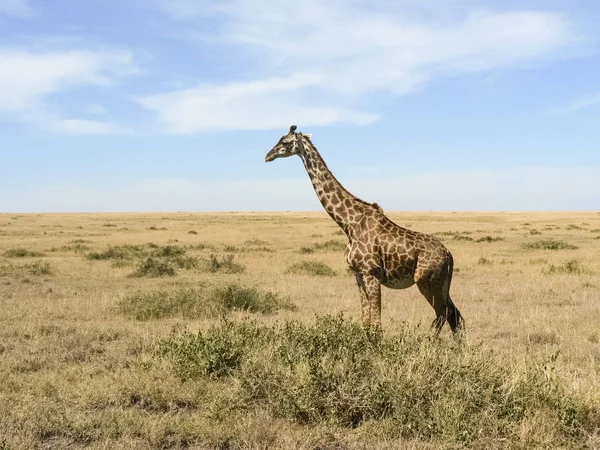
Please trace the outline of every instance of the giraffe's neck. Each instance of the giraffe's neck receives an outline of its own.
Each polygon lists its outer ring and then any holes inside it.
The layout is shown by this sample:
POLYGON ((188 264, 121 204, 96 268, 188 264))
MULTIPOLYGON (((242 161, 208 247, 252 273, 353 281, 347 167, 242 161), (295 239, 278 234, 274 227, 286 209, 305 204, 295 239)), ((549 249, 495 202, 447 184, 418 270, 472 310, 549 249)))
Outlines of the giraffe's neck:
POLYGON ((321 203, 326 211, 331 217, 342 229, 349 237, 353 226, 359 215, 367 208, 373 208, 373 205, 359 199, 346 190, 330 171, 324 161, 317 149, 307 137, 301 137, 302 141, 300 156, 313 185, 315 191, 321 203))

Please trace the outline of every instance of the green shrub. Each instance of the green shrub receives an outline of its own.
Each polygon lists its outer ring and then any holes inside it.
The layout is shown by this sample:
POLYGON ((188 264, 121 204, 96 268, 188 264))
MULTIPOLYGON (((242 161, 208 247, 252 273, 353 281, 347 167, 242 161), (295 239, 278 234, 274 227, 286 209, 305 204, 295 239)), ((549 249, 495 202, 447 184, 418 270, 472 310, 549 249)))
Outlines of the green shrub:
POLYGON ((78 243, 74 244, 64 245, 60 247, 54 247, 49 250, 51 252, 84 252, 90 250, 90 247, 86 245, 78 243))
POLYGON ((36 257, 41 257, 45 255, 40 252, 36 251, 32 251, 21 247, 9 249, 4 252, 5 257, 13 258, 36 257))
POLYGON ((299 275, 326 276, 335 276, 338 274, 334 270, 324 263, 315 261, 306 261, 294 264, 287 269, 286 273, 290 274, 299 275))
POLYGON ((214 273, 218 272, 230 274, 243 273, 247 269, 241 264, 234 262, 234 254, 228 254, 220 259, 215 255, 210 255, 208 268, 209 272, 214 273))
POLYGON ((143 320, 158 319, 166 317, 172 317, 180 315, 187 318, 215 317, 216 313, 213 309, 210 309, 215 306, 206 302, 204 296, 204 290, 196 288, 181 288, 179 289, 152 291, 137 291, 127 295, 119 301, 117 307, 120 313, 128 317, 138 320, 143 320))
POLYGON ((209 288, 205 286, 185 287, 167 290, 146 291, 140 290, 124 296, 117 305, 118 311, 125 316, 138 320, 158 319, 168 317, 182 317, 190 319, 207 318, 212 318, 224 315, 235 310, 253 313, 270 314, 283 309, 295 311, 296 307, 290 299, 279 294, 262 290, 254 286, 248 287, 235 283, 226 285, 209 288))
POLYGON ((154 277, 173 276, 176 274, 176 270, 170 262, 150 257, 148 257, 140 263, 136 271, 131 274, 130 273, 130 277, 154 277))
POLYGON ((454 240, 465 241, 473 241, 473 238, 460 234, 454 234, 453 237, 454 240))
POLYGON ((557 273, 580 274, 585 272, 584 266, 580 262, 576 260, 570 260, 563 264, 559 265, 550 264, 546 272, 546 273, 550 274, 557 273))
POLYGON ((343 242, 336 240, 331 240, 321 243, 316 243, 309 247, 302 247, 299 252, 306 254, 313 253, 317 251, 324 251, 322 252, 331 251, 342 251, 346 249, 347 244, 343 242))
POLYGON ((86 255, 86 258, 90 260, 129 260, 147 256, 149 245, 134 245, 124 244, 126 245, 111 246, 106 250, 102 252, 91 252, 86 255))
POLYGON ((537 250, 543 249, 544 250, 552 250, 573 249, 577 249, 578 247, 574 245, 568 243, 562 240, 551 239, 542 240, 533 242, 524 243, 522 246, 524 249, 537 250))
POLYGON ((255 287, 247 287, 235 283, 222 287, 216 288, 211 294, 212 299, 226 310, 238 310, 256 313, 269 314, 275 311, 282 309, 294 310, 296 308, 290 300, 276 293, 270 292, 265 292, 255 287))
POLYGON ((138 270, 131 276, 148 276, 152 277, 161 276, 170 276, 175 275, 176 268, 189 270, 198 267, 200 262, 198 258, 187 256, 185 248, 174 245, 159 246, 153 243, 149 243, 144 245, 123 245, 110 247, 106 250, 102 252, 91 252, 86 255, 86 258, 92 260, 111 260, 114 267, 123 267, 137 262, 138 270))
POLYGON ((504 239, 504 238, 496 236, 488 236, 490 235, 479 238, 474 242, 479 243, 491 243, 501 241, 505 240, 504 239))
POLYGON ((251 322, 234 323, 226 320, 204 332, 173 336, 159 343, 157 355, 170 361, 175 372, 183 379, 221 378, 215 386, 237 388, 236 400, 229 407, 245 410, 260 409, 271 415, 307 425, 328 427, 335 426, 354 428, 370 421, 370 426, 384 426, 390 438, 427 439, 446 442, 452 448, 470 448, 470 444, 486 436, 516 444, 520 443, 522 428, 541 415, 551 425, 556 446, 565 441, 585 442, 586 436, 596 432, 600 415, 598 408, 564 387, 562 380, 553 369, 552 361, 532 360, 511 361, 483 346, 455 340, 442 340, 405 326, 397 335, 384 335, 380 327, 369 327, 339 316, 317 318, 315 325, 292 322, 267 326, 251 322))
POLYGON ((51 264, 47 261, 34 261, 36 262, 22 264, 0 263, 0 276, 23 276, 30 275, 37 276, 50 275, 54 272, 51 264))

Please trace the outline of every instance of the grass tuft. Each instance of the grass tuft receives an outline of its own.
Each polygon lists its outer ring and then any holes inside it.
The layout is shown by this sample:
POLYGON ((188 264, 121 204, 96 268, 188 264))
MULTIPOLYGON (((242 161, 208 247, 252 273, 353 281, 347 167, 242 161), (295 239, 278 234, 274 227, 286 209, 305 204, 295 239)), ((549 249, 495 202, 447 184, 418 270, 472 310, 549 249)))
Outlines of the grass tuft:
POLYGON ((550 274, 559 273, 576 274, 580 274, 585 273, 585 269, 583 265, 579 261, 575 260, 571 260, 561 265, 550 264, 545 273, 550 274))
POLYGON ((41 257, 45 256, 43 253, 36 251, 29 250, 21 247, 17 247, 15 248, 9 249, 4 252, 4 256, 10 258, 15 258, 36 257, 41 257))
POLYGON ((316 243, 309 247, 302 247, 299 252, 305 254, 310 254, 316 252, 338 251, 342 251, 346 249, 347 244, 343 242, 336 240, 331 240, 321 243, 316 243))
POLYGON ((148 257, 140 263, 136 271, 131 274, 130 273, 130 277, 151 277, 151 278, 167 276, 173 276, 176 274, 176 270, 170 262, 150 257, 148 257))
POLYGON ((234 262, 234 254, 229 254, 224 256, 220 259, 215 255, 210 254, 209 260, 208 271, 212 273, 222 273, 231 274, 244 273, 246 269, 244 265, 234 262))
POLYGON ((522 244, 522 248, 530 250, 561 250, 566 249, 573 250, 578 248, 578 247, 567 242, 562 240, 551 239, 542 240, 533 242, 529 242, 522 244))
POLYGON ((497 236, 488 236, 490 235, 479 238, 474 242, 479 243, 490 243, 502 241, 504 240, 504 238, 497 236))
POLYGON ((328 276, 332 277, 337 275, 337 272, 324 263, 316 261, 305 261, 300 263, 297 263, 289 267, 286 271, 287 274, 301 275, 322 276, 328 276))
POLYGON ((29 275, 36 276, 52 275, 54 271, 51 265, 48 261, 37 261, 30 263, 19 264, 7 263, 0 263, 0 276, 25 276, 29 275))
POLYGON ((208 288, 204 286, 198 287, 186 287, 168 290, 146 291, 137 291, 127 295, 120 300, 117 306, 118 311, 127 317, 142 321, 165 318, 180 317, 188 319, 215 318, 236 310, 253 313, 270 314, 282 309, 295 311, 296 307, 289 298, 276 293, 265 291, 253 286, 249 287, 234 283, 223 286, 208 288))
POLYGON ((226 311, 235 310, 245 311, 255 313, 269 314, 281 309, 285 309, 292 310, 296 309, 295 305, 288 299, 276 293, 263 291, 256 287, 248 287, 233 283, 226 286, 217 288, 212 292, 211 297, 217 304, 222 306, 226 311))

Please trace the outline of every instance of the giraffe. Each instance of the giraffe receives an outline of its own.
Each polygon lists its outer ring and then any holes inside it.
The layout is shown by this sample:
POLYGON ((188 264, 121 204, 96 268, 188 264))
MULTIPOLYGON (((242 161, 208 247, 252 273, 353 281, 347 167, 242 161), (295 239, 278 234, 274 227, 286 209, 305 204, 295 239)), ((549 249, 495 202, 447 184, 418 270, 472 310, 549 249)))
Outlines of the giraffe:
POLYGON ((415 284, 435 311, 436 317, 432 324, 438 334, 446 321, 454 333, 462 327, 463 320, 449 293, 453 270, 453 258, 450 252, 436 237, 401 227, 388 218, 378 204, 365 202, 348 192, 331 172, 311 140, 312 135, 296 132, 297 127, 292 125, 288 134, 282 136, 278 143, 266 154, 265 161, 270 162, 276 159, 296 155, 301 158, 316 193, 325 210, 347 235, 348 241, 345 251, 345 258, 356 278, 361 300, 361 320, 367 324, 381 325, 381 285, 393 289, 405 289, 415 284))

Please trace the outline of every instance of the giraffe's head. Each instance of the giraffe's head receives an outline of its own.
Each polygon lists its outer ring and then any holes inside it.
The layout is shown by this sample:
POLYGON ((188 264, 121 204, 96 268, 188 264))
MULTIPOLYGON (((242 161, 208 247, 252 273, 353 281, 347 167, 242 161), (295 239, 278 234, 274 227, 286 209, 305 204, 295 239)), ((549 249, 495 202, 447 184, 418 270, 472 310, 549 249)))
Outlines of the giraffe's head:
POLYGON ((296 133, 297 125, 292 125, 288 134, 282 136, 278 143, 269 151, 265 158, 266 163, 279 158, 300 154, 300 140, 303 138, 301 133, 296 133))

